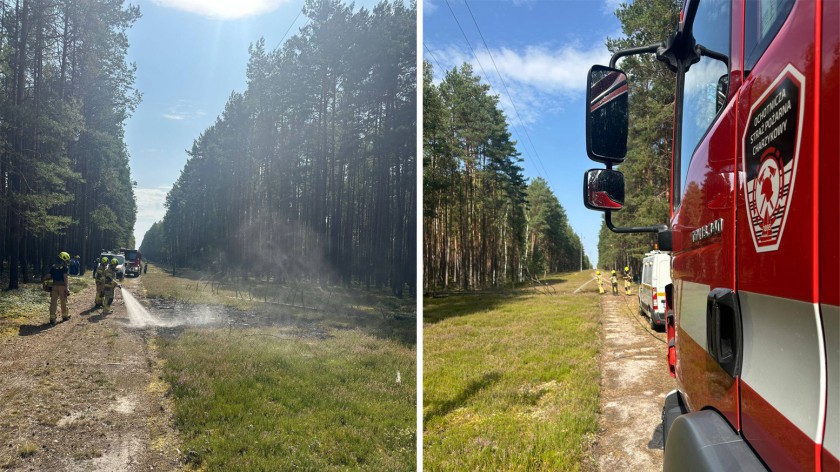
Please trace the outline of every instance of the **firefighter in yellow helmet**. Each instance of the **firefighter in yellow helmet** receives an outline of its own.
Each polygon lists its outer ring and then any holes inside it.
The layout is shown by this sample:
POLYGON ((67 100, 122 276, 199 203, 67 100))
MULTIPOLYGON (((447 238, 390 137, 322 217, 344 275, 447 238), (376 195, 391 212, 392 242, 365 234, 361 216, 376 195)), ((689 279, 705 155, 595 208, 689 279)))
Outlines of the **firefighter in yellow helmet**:
POLYGON ((613 270, 611 272, 611 279, 610 277, 612 288, 612 294, 617 296, 618 292, 618 281, 617 277, 616 272, 617 271, 613 270))
POLYGON ((98 264, 94 270, 94 278, 96 283, 95 306, 96 307, 102 306, 104 294, 105 273, 108 268, 109 262, 108 257, 102 257, 98 264))
POLYGON ((623 275, 624 281, 625 295, 631 295, 632 276, 630 272, 629 266, 625 266, 623 275))
POLYGON ((50 269, 50 277, 52 281, 52 287, 50 291, 50 305, 49 312, 51 325, 55 325, 57 320, 57 306, 59 299, 61 304, 62 321, 70 320, 70 316, 67 306, 67 297, 69 293, 69 272, 68 263, 70 260, 70 255, 66 252, 61 252, 50 269))
POLYGON ((109 314, 113 311, 111 307, 113 302, 115 289, 118 285, 118 279, 117 266, 119 262, 116 258, 112 258, 107 268, 104 272, 104 280, 103 285, 104 287, 102 300, 103 306, 103 314, 109 314))
POLYGON ((603 281, 601 275, 600 270, 596 270, 595 275, 596 280, 598 285, 599 294, 604 294, 605 292, 604 288, 603 287, 603 281))

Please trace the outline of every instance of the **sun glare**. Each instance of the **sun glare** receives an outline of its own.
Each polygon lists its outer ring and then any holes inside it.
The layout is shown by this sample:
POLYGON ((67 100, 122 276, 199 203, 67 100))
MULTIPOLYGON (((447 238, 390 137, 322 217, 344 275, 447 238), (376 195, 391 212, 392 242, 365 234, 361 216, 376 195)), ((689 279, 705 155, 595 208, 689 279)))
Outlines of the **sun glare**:
POLYGON ((272 11, 289 0, 239 0, 235 1, 225 0, 153 0, 156 4, 167 7, 173 8, 209 17, 221 19, 238 19, 263 14, 272 11))

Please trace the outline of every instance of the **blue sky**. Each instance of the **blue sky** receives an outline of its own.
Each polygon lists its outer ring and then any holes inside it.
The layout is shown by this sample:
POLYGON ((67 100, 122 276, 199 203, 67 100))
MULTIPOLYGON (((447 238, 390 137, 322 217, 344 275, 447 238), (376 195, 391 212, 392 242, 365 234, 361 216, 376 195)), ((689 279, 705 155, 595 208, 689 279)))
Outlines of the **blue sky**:
POLYGON ((510 129, 524 160, 525 175, 530 178, 540 176, 545 178, 565 209, 574 230, 584 238, 584 250, 594 265, 597 259, 597 239, 603 215, 583 208, 582 187, 584 170, 600 166, 587 158, 585 148, 584 106, 586 74, 592 64, 607 64, 609 59, 604 39, 621 36, 620 24, 613 13, 619 1, 615 0, 552 0, 435 0, 423 0, 423 56, 435 66, 435 81, 441 80, 441 68, 449 69, 464 62, 471 63, 475 72, 493 87, 508 118, 510 129))
MULTIPOLYGON (((214 122, 232 92, 245 90, 248 46, 264 36, 268 49, 278 46, 285 33, 291 27, 287 37, 295 34, 308 21, 304 15, 297 16, 305 0, 130 0, 126 2, 140 6, 142 16, 128 32, 130 45, 128 60, 137 64, 135 87, 143 94, 143 100, 126 125, 126 140, 131 158, 132 177, 138 184, 136 191, 138 215, 134 233, 138 247, 147 229, 164 215, 165 195, 177 179, 187 159, 186 151, 197 137, 214 122)), ((370 7, 376 3, 372 0, 356 1, 357 9, 362 6, 370 7)))

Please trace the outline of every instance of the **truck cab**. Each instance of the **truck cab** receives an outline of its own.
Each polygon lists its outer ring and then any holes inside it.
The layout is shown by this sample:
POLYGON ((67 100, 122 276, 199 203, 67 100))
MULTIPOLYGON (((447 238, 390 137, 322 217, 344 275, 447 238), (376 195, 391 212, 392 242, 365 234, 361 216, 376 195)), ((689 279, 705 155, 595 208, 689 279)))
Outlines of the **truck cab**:
POLYGON ((604 212, 607 226, 615 232, 655 232, 661 248, 672 251, 671 285, 666 288, 669 347, 666 359, 679 388, 667 398, 663 413, 666 470, 764 470, 840 470, 840 208, 837 190, 840 185, 840 121, 837 114, 840 107, 840 1, 760 0, 704 1, 687 0, 673 36, 660 43, 616 52, 609 67, 595 66, 590 73, 587 95, 587 151, 591 159, 606 164, 606 169, 591 169, 584 178, 585 206, 604 212), (670 190, 670 218, 659 226, 615 228, 609 215, 624 205, 623 175, 613 167, 623 162, 627 136, 627 77, 615 64, 622 57, 635 54, 655 54, 674 74, 676 86, 670 190))

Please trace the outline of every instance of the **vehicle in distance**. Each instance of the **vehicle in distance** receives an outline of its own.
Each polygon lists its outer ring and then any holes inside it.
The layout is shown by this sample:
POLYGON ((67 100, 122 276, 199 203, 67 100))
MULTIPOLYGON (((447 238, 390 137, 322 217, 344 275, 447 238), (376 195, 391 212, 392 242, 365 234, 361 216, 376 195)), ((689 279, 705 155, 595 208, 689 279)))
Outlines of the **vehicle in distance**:
POLYGON ((116 258, 118 262, 116 267, 117 275, 118 279, 122 280, 125 276, 125 264, 126 260, 124 255, 111 252, 102 252, 99 257, 100 261, 104 257, 108 258, 109 264, 112 259, 116 258))
POLYGON ((129 249, 123 248, 119 251, 124 255, 125 261, 125 275, 136 277, 140 275, 142 270, 142 253, 136 249, 129 249))
POLYGON ((639 307, 640 313, 648 317, 650 326, 654 331, 664 327, 666 320, 666 287, 671 283, 670 270, 671 258, 669 253, 656 250, 644 255, 641 282, 639 288, 639 307))

